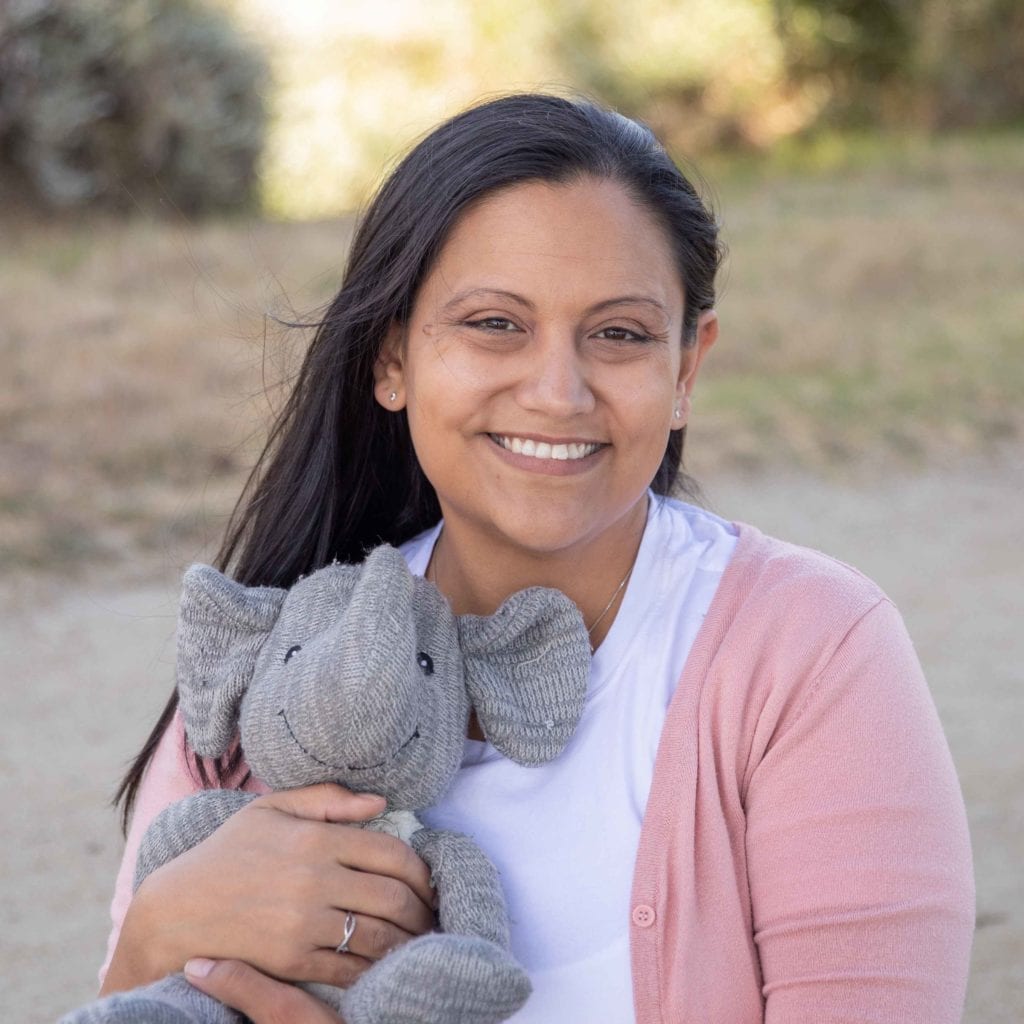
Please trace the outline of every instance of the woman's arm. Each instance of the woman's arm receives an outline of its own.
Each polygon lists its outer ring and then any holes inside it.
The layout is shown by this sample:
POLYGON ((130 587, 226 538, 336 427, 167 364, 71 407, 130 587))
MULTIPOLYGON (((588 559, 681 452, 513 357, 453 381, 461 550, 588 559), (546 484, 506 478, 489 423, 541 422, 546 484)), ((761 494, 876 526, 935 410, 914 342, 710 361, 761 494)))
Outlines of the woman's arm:
POLYGON ((746 847, 756 941, 762 965, 767 1024, 798 1024, 828 1020, 954 1024, 962 1013, 974 919, 974 896, 970 846, 962 797, 945 738, 913 648, 897 611, 883 600, 857 622, 778 728, 748 787, 746 847))
POLYGON ((171 728, 165 736, 143 783, 112 910, 115 925, 109 967, 103 979, 102 994, 130 988, 181 969, 190 957, 245 960, 278 977, 345 985, 390 948, 433 927, 428 869, 406 845, 391 837, 339 824, 374 817, 383 807, 382 799, 327 785, 264 796, 244 808, 202 843, 150 874, 132 899, 122 891, 130 883, 141 834, 148 822, 187 786, 190 772, 171 728), (336 954, 348 910, 357 913, 359 924, 348 955, 336 954), (117 911, 126 903, 122 920, 117 911))

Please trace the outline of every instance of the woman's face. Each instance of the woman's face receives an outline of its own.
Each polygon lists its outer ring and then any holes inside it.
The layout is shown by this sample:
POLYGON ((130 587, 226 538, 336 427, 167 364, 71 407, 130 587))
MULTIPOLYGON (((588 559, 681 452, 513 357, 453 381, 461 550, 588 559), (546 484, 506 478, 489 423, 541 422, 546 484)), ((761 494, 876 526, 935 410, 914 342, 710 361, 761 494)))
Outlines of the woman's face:
POLYGON ((634 516, 662 459, 670 431, 685 425, 696 370, 718 331, 713 312, 701 316, 696 346, 682 347, 684 293, 666 237, 656 221, 615 182, 587 178, 565 186, 532 182, 510 188, 479 203, 460 219, 418 294, 408 323, 394 330, 377 365, 376 397, 386 409, 406 408, 417 458, 437 493, 449 531, 472 531, 477 539, 539 554, 579 549, 634 516))

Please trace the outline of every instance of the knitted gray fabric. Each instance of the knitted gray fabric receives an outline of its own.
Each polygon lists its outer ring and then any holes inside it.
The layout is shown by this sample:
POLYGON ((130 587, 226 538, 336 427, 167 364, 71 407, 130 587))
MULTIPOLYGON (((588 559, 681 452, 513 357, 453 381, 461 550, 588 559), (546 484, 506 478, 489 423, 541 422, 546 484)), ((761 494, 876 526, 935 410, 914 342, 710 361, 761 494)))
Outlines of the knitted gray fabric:
POLYGON ((579 685, 577 666, 590 656, 589 639, 576 606, 557 591, 536 587, 514 594, 491 617, 463 616, 458 620, 459 638, 466 664, 466 685, 474 708, 489 741, 506 756, 523 765, 541 765, 560 755, 579 722, 587 689, 579 685), (551 595, 558 594, 562 601, 553 601, 551 595))
MULTIPOLYGON (((460 764, 471 706, 494 745, 522 764, 538 764, 558 756, 574 731, 583 707, 590 664, 589 638, 577 607, 558 591, 536 588, 511 596, 493 617, 456 617, 434 585, 410 574, 401 553, 385 545, 373 551, 362 565, 330 565, 300 580, 289 590, 243 587, 208 567, 194 567, 185 575, 178 633, 178 692, 186 731, 193 748, 207 756, 220 756, 238 735, 252 774, 277 790, 330 781, 386 797, 389 814, 427 808, 445 792, 460 764)), ((497 871, 469 838, 422 829, 410 841, 432 869, 443 933, 419 937, 393 951, 345 991, 307 985, 354 1024, 495 1024, 518 1010, 530 991, 529 979, 509 954, 509 926, 497 871)), ((199 793, 161 813, 147 832, 140 852, 136 885, 150 871, 204 839, 252 797, 228 790, 199 793)), ((152 986, 89 1005, 89 1017, 68 1016, 67 1024, 147 1018, 103 1017, 103 1005, 122 1015, 135 998, 141 1010, 153 1001, 152 986)), ((210 1015, 165 1019, 212 1022, 233 1019, 210 1015)), ((174 986, 161 991, 161 1005, 173 1001, 174 986)), ((369 826, 393 831, 391 821, 369 826)))
POLYGON ((484 939, 460 935, 433 933, 414 939, 390 954, 361 976, 345 993, 338 1008, 346 1024, 416 1024, 452 1022, 463 1024, 488 1024, 508 1018, 524 1004, 531 990, 528 978, 509 953, 484 939))
POLYGON ((247 1018, 193 987, 181 973, 167 977, 142 989, 113 995, 92 1002, 62 1017, 57 1024, 239 1024, 247 1018))
POLYGON ((196 752, 206 757, 216 757, 225 752, 234 736, 239 704, 252 677, 256 655, 279 614, 286 592, 276 588, 245 588, 208 566, 197 565, 190 568, 184 576, 177 635, 177 682, 189 690, 191 699, 180 704, 190 742, 196 752))
POLYGON ((453 832, 423 828, 413 836, 411 845, 431 869, 432 883, 446 895, 438 911, 440 926, 444 932, 479 936, 506 950, 510 948, 509 926, 497 870, 470 838, 453 832))

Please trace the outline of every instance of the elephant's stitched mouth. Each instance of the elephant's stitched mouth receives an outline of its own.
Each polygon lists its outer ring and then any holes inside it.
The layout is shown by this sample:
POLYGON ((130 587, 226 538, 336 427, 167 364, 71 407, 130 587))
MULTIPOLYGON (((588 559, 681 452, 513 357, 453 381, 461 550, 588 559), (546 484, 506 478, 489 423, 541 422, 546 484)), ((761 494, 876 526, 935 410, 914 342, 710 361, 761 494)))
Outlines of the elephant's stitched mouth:
MULTIPOLYGON (((366 766, 349 765, 341 766, 323 761, 306 748, 296 736, 287 718, 284 707, 278 713, 282 718, 289 733, 296 745, 311 759, 321 766, 338 771, 366 771, 383 767, 389 762, 385 761, 372 765, 366 766)), ((390 760, 396 759, 415 739, 420 737, 418 724, 410 737, 402 743, 390 760)))

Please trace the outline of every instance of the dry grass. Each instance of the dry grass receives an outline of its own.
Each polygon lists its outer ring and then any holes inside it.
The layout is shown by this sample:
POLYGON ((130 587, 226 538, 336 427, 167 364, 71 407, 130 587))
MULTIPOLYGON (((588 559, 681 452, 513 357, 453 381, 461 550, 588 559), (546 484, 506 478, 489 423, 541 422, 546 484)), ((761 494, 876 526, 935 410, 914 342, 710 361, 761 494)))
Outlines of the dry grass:
MULTIPOLYGON (((719 305, 724 334, 699 388, 690 443, 695 469, 783 462, 817 466, 942 459, 1020 436, 1024 427, 1024 190, 1024 138, 853 153, 820 167, 778 162, 719 170, 719 201, 731 255, 719 305)), ((124 556, 185 559, 216 538, 303 340, 299 333, 266 328, 266 309, 310 309, 327 297, 340 276, 349 224, 204 223, 92 222, 4 224, 0 262, 0 342, 4 383, 0 404, 0 566, 70 568, 124 556)))

